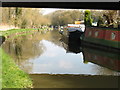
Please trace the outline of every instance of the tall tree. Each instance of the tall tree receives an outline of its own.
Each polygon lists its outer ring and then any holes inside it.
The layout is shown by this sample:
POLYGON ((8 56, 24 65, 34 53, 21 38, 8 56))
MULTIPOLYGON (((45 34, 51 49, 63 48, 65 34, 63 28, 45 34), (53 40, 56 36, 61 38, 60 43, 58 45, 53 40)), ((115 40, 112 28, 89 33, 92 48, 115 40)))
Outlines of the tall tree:
POLYGON ((61 10, 54 12, 51 16, 50 14, 51 18, 51 21, 52 25, 66 25, 71 23, 72 24, 77 20, 83 20, 83 13, 81 11, 77 10, 71 10, 63 11, 65 10, 61 10))

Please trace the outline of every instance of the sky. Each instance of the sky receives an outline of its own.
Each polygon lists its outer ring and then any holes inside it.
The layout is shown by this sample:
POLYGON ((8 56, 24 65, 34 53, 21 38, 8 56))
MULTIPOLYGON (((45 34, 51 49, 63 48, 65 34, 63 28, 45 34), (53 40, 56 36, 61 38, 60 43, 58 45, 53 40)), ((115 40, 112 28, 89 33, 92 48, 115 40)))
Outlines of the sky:
POLYGON ((53 12, 59 9, 49 8, 43 8, 43 15, 45 15, 53 12))
POLYGON ((53 8, 43 8, 43 15, 44 15, 54 12, 58 10, 73 10, 71 9, 65 9, 53 8))

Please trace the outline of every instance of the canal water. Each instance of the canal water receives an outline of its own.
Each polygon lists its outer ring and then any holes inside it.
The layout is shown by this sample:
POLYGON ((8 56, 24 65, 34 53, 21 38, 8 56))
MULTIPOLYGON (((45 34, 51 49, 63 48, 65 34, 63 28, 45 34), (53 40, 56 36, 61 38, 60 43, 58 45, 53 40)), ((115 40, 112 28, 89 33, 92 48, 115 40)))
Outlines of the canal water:
POLYGON ((67 36, 62 35, 56 30, 57 31, 52 30, 54 31, 45 32, 41 33, 42 32, 34 32, 33 34, 21 36, 19 37, 7 40, 2 46, 2 47, 6 53, 10 55, 15 61, 16 64, 23 70, 28 73, 34 82, 34 87, 40 88, 43 87, 49 88, 50 87, 54 88, 57 87, 85 87, 96 87, 117 87, 118 82, 116 78, 113 81, 113 77, 118 76, 120 75, 120 56, 116 53, 100 51, 100 50, 90 48, 81 46, 79 40, 75 39, 70 40, 67 36), (105 86, 105 84, 101 85, 104 80, 108 82, 112 82, 108 80, 112 80, 113 83, 110 84, 110 83, 105 86), (98 85, 90 84, 90 80, 91 80, 94 79, 93 81, 95 82, 99 82, 98 85), (103 76, 107 76, 111 77, 112 75, 112 79, 107 78, 107 79, 103 76), (99 75, 99 78, 95 77, 99 75), (100 77, 102 81, 98 81, 100 80, 100 77), (87 81, 86 77, 87 78, 89 79, 87 81), (83 83, 85 82, 87 82, 88 83, 83 83), (81 85, 78 84, 82 83, 81 85))

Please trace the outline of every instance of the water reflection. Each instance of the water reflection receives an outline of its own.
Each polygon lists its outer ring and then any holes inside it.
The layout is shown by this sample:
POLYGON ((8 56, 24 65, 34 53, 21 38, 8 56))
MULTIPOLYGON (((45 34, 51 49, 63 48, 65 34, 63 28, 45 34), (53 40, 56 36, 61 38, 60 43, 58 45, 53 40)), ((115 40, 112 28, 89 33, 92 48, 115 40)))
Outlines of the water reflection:
MULTIPOLYGON (((18 64, 20 68, 29 73, 35 74, 36 73, 41 74, 41 73, 60 74, 81 74, 100 75, 118 75, 119 73, 114 69, 113 68, 113 66, 116 66, 114 63, 109 63, 102 65, 104 63, 100 63, 104 60, 100 61, 97 56, 95 57, 94 56, 94 55, 100 52, 98 50, 97 52, 92 49, 90 53, 89 51, 91 50, 84 48, 82 48, 78 39, 72 39, 72 40, 65 36, 59 34, 58 31, 52 31, 50 32, 42 33, 38 32, 31 35, 22 36, 17 38, 18 39, 12 39, 4 43, 3 48, 9 55, 13 57, 16 63, 17 64, 18 64), (108 69, 110 67, 112 67, 112 68, 108 69), (92 58, 93 57, 94 57, 94 59, 92 58)), ((115 60, 112 60, 116 57, 110 58, 106 59, 106 62, 109 62, 108 59, 111 62, 114 61, 115 61, 115 63, 119 62, 115 60)), ((109 52, 107 56, 105 53, 106 57, 109 56, 109 52)), ((117 66, 118 66, 120 63, 118 63, 117 66)))
POLYGON ((120 71, 120 55, 117 53, 104 51, 95 49, 87 48, 83 48, 83 50, 84 62, 91 62, 104 67, 111 69, 111 70, 120 71))
POLYGON ((81 46, 81 44, 79 42, 74 39, 71 40, 70 38, 66 39, 69 41, 66 43, 65 39, 62 40, 64 41, 60 40, 63 42, 64 42, 64 44, 68 44, 67 48, 66 49, 65 47, 66 51, 74 53, 78 53, 82 52, 83 56, 83 63, 87 63, 86 64, 90 62, 101 66, 101 68, 104 67, 108 68, 115 71, 120 71, 120 57, 119 53, 112 52, 100 50, 101 49, 89 48, 91 47, 81 46))
POLYGON ((70 38, 63 35, 62 36, 60 40, 61 41, 64 48, 67 52, 68 53, 77 53, 75 54, 82 52, 82 49, 80 41, 78 38, 70 38))

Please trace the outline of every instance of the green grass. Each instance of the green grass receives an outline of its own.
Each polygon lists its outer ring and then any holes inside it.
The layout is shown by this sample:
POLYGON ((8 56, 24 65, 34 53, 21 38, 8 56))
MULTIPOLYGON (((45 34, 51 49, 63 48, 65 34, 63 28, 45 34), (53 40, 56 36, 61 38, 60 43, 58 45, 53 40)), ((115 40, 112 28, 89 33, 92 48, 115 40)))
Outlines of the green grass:
POLYGON ((27 35, 34 33, 34 32, 35 31, 39 29, 12 29, 10 30, 4 31, 0 31, 0 35, 7 37, 8 36, 12 36, 12 38, 5 38, 8 40, 13 38, 17 38, 18 36, 27 35), (17 35, 14 33, 23 33, 21 32, 26 32, 22 34, 17 34, 17 35), (28 32, 29 31, 31 32, 28 32), (33 30, 34 30, 34 31, 33 31, 33 30))
POLYGON ((2 88, 31 88, 32 86, 32 82, 27 73, 24 72, 18 68, 18 67, 14 62, 11 57, 6 54, 2 49, 1 47, 0 49, 0 56, 2 53, 2 88))
POLYGON ((2 56, 0 51, 0 90, 2 89, 2 60, 1 56, 2 56))
MULTIPOLYGON (((38 31, 38 29, 11 29, 6 31, 0 31, 0 35, 5 36, 5 37, 12 36, 12 38, 15 38, 19 36, 22 36, 22 35, 28 35, 34 33, 34 31, 38 31), (16 33, 18 34, 16 35, 16 33), (23 33, 22 32, 23 32, 23 33), (22 34, 21 33, 22 33, 22 34)), ((39 31, 45 31, 46 30, 49 29, 49 30, 52 30, 52 28, 44 28, 44 29, 39 29, 39 31)), ((10 38, 6 38, 6 39, 10 39, 10 38)))
MULTIPOLYGON (((37 28, 35 29, 12 29, 5 31, 0 31, 0 34, 4 35, 2 36, 6 36, 16 33, 21 32, 25 32, 33 30, 36 30, 34 31, 38 30, 37 28)), ((43 28, 45 29, 38 29, 40 30, 45 30, 49 28, 43 28)), ((52 30, 50 27, 49 30, 52 30)))
POLYGON ((28 31, 34 30, 38 30, 36 29, 9 29, 11 30, 4 31, 0 31, 0 34, 4 35, 2 36, 7 36, 15 33, 28 31))

